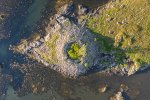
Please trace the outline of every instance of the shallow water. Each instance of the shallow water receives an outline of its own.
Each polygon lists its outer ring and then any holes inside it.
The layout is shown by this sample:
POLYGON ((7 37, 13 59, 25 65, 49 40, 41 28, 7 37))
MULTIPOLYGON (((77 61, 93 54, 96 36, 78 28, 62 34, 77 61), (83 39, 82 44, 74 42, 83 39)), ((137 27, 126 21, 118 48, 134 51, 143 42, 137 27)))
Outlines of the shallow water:
MULTIPOLYGON (((13 45, 19 42, 22 38, 26 38, 33 34, 35 30, 33 29, 37 29, 40 25, 38 25, 40 20, 43 16, 43 11, 47 11, 44 14, 49 14, 51 13, 45 9, 47 8, 51 8, 52 13, 57 11, 57 9, 61 4, 58 2, 54 0, 22 0, 22 2, 17 3, 17 0, 12 3, 9 3, 13 1, 14 0, 8 0, 4 3, 8 6, 6 7, 4 4, 2 8, 2 4, 3 4, 5 0, 0 0, 0 11, 2 11, 6 10, 6 12, 11 13, 11 17, 8 18, 6 22, 5 28, 6 32, 11 36, 6 39, 0 40, 0 63, 3 63, 4 67, 4 71, 6 74, 10 74, 14 77, 16 77, 17 78, 13 80, 13 84, 10 84, 12 85, 8 87, 7 93, 6 100, 106 100, 119 88, 120 84, 125 84, 130 88, 129 91, 129 95, 131 99, 132 100, 150 100, 150 94, 149 96, 150 90, 149 84, 150 82, 150 72, 148 71, 143 73, 139 73, 135 75, 128 77, 107 76, 99 74, 93 74, 86 76, 84 76, 78 79, 74 80, 67 79, 62 77, 62 76, 55 72, 48 73, 48 71, 43 73, 47 74, 43 77, 51 77, 46 79, 50 80, 44 82, 52 82, 47 84, 52 85, 47 92, 40 94, 35 95, 30 93, 22 97, 18 97, 15 93, 17 91, 13 90, 16 89, 21 86, 22 77, 19 73, 21 72, 16 71, 10 69, 10 65, 9 64, 13 62, 25 63, 24 56, 17 54, 12 53, 12 51, 9 51, 9 45, 11 44, 13 45), (108 92, 104 93, 98 93, 98 87, 102 84, 107 84, 111 88, 108 92), (70 92, 71 90, 71 94, 63 94, 63 93, 65 89, 69 89, 70 92), (14 11, 12 14, 12 10, 14 11)), ((91 7, 91 8, 95 8, 100 5, 106 4, 106 0, 74 0, 75 3, 79 3, 84 4, 91 7)), ((36 76, 35 74, 35 78, 37 78, 36 76)))
MULTIPOLYGON (((7 94, 6 100, 12 100, 11 98, 17 98, 13 100, 51 100, 108 100, 110 96, 112 96, 114 92, 118 89, 120 84, 124 84, 128 85, 129 89, 129 93, 131 100, 149 100, 150 98, 149 94, 150 90, 149 84, 150 80, 150 72, 147 73, 145 73, 132 76, 127 78, 127 77, 103 76, 95 75, 91 75, 79 81, 72 82, 68 82, 67 85, 70 85, 74 88, 71 95, 63 95, 57 90, 54 89, 57 88, 61 90, 59 85, 60 84, 56 82, 57 85, 54 88, 53 86, 54 90, 52 89, 45 93, 34 95, 36 94, 29 94, 25 96, 21 97, 17 97, 17 96, 18 95, 14 94, 14 90, 10 87, 9 88, 7 94), (111 88, 111 90, 110 90, 105 93, 98 93, 97 88, 100 85, 105 83, 108 84, 111 88), (79 86, 79 82, 81 82, 80 84, 79 86)), ((60 82, 65 82, 63 81, 57 81, 60 82)))
POLYGON ((45 7, 48 2, 48 0, 36 0, 36 2, 35 2, 28 8, 27 12, 29 16, 27 18, 25 23, 27 26, 31 26, 31 27, 35 24, 36 24, 37 21, 40 20, 41 16, 41 11, 44 10, 45 7))

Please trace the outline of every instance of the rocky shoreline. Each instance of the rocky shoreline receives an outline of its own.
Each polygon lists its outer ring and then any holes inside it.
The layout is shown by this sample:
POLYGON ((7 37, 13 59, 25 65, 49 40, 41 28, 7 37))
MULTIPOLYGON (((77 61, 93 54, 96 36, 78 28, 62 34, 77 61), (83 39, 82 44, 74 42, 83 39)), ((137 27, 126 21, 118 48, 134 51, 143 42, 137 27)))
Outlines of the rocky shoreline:
MULTIPOLYGON (((19 46, 19 50, 21 48, 22 50, 20 51, 24 54, 31 55, 33 54, 34 57, 33 58, 40 62, 42 62, 45 66, 49 66, 52 69, 56 70, 66 76, 75 77, 76 77, 84 73, 85 73, 86 69, 83 65, 83 63, 89 62, 89 64, 94 65, 94 63, 89 60, 91 59, 86 59, 84 56, 82 59, 82 64, 81 61, 77 60, 74 61, 74 60, 68 58, 67 51, 68 46, 72 43, 78 42, 81 45, 85 45, 87 42, 88 44, 93 43, 93 44, 91 45, 88 45, 89 46, 89 50, 86 50, 86 52, 90 52, 92 53, 90 54, 95 56, 99 53, 96 54, 96 52, 91 52, 95 49, 99 49, 97 48, 95 48, 96 46, 96 43, 95 46, 91 46, 94 45, 94 39, 94 35, 89 32, 84 26, 84 24, 80 24, 76 21, 77 19, 74 15, 75 6, 74 4, 70 4, 61 8, 59 13, 50 18, 50 22, 46 28, 45 30, 46 32, 46 36, 43 37, 45 38, 40 38, 31 42, 27 43, 28 44, 23 43, 19 46), (53 37, 58 37, 60 38, 56 41, 50 41, 51 42, 57 42, 54 44, 50 44, 56 46, 52 52, 56 52, 57 54, 55 55, 57 60, 57 62, 56 65, 52 63, 55 62, 56 62, 56 61, 52 61, 51 65, 49 62, 42 58, 40 52, 44 52, 42 53, 45 54, 49 52, 51 48, 47 48, 49 47, 44 43, 49 42, 53 37), (89 36, 84 37, 83 39, 83 36, 84 34, 89 36), (64 11, 61 10, 64 9, 64 11), (71 40, 69 39, 72 38, 71 40)), ((88 9, 83 7, 84 6, 79 5, 78 8, 79 8, 78 17, 85 16, 88 11, 88 9)), ((49 58, 49 60, 52 60, 56 58, 54 58, 49 58)), ((81 22, 84 23, 86 22, 81 22)))
MULTIPOLYGON (((86 22, 90 16, 95 16, 97 12, 101 9, 99 8, 93 12, 91 11, 87 8, 82 5, 75 5, 71 3, 64 6, 58 10, 57 14, 51 17, 46 28, 45 29, 45 35, 43 36, 37 36, 32 40, 28 40, 28 39, 21 41, 19 45, 11 47, 16 52, 18 52, 29 56, 29 58, 35 59, 51 69, 55 70, 60 73, 67 77, 70 77, 75 78, 81 75, 86 74, 93 71, 111 74, 124 75, 131 75, 138 71, 140 69, 134 64, 130 64, 133 62, 129 60, 131 59, 127 59, 124 61, 124 65, 119 66, 121 65, 119 63, 115 62, 114 55, 110 54, 107 54, 99 50, 101 49, 98 48, 103 48, 99 43, 97 39, 98 35, 94 34, 87 28, 86 27, 86 22), (69 55, 68 50, 71 46, 74 43, 78 45, 81 49, 83 46, 82 54, 76 59, 72 59, 69 55)), ((76 54, 80 51, 77 51, 73 50, 74 56, 76 56, 76 54)))

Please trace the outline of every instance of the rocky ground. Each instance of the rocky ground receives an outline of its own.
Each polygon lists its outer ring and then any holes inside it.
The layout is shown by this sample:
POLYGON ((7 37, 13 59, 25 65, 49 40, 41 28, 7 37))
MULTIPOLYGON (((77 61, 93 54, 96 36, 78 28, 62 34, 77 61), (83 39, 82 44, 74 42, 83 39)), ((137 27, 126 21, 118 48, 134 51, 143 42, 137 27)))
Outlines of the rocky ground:
MULTIPOLYGON (((100 13, 101 9, 97 7, 97 10, 93 11, 90 10, 82 5, 74 5, 73 3, 69 3, 58 10, 57 14, 51 17, 50 17, 47 27, 46 25, 44 36, 36 35, 38 36, 31 37, 34 39, 28 39, 22 40, 20 44, 16 46, 13 46, 13 50, 20 53, 28 55, 31 58, 43 63, 46 66, 50 68, 59 72, 65 76, 70 77, 77 77, 80 75, 93 72, 102 72, 111 74, 124 75, 131 75, 138 71, 140 69, 138 64, 128 57, 126 57, 124 52, 119 49, 115 49, 116 51, 110 52, 110 53, 103 50, 104 47, 105 49, 105 42, 109 43, 111 40, 107 37, 100 34, 96 34, 92 32, 94 31, 87 28, 86 24, 87 26, 86 22, 94 16, 98 16, 100 13), (117 51, 117 57, 116 58, 116 53, 113 53, 117 51), (104 40, 107 39, 108 41, 104 40), (115 59, 117 58, 118 60, 115 59)), ((101 10, 108 9, 107 7, 109 4, 104 8, 101 10)), ((109 33, 113 33, 111 30, 109 33)), ((114 2, 116 1, 111 1, 114 2)))
POLYGON ((45 29, 46 32, 44 37, 39 37, 37 36, 35 40, 31 41, 28 41, 24 40, 20 45, 16 47, 17 49, 16 51, 26 54, 32 58, 37 60, 47 66, 61 73, 66 76, 72 77, 76 77, 82 74, 85 74, 90 68, 90 70, 94 67, 98 69, 102 69, 107 66, 102 66, 101 63, 101 57, 110 61, 110 65, 112 63, 110 59, 108 56, 100 52, 99 49, 100 47, 96 39, 96 35, 93 34, 85 27, 86 19, 90 16, 89 9, 81 5, 77 6, 71 3, 71 4, 66 5, 61 8, 60 9, 57 14, 50 18, 50 20, 48 25, 45 29), (83 47, 82 53, 83 53, 81 57, 78 58, 80 59, 71 59, 68 55, 68 50, 70 46, 71 45, 75 43, 79 45, 79 46, 83 47))

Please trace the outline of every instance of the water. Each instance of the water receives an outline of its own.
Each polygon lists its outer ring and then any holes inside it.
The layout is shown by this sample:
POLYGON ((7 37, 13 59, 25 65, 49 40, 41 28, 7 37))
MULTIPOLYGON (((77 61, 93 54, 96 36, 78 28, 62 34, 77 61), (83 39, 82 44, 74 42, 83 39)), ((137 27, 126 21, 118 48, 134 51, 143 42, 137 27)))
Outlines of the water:
MULTIPOLYGON (((30 94, 27 95, 23 97, 19 97, 15 94, 13 93, 15 92, 12 87, 9 87, 7 93, 7 95, 6 100, 49 100, 53 99, 53 98, 50 93, 50 91, 46 93, 36 95, 30 94)), ((62 97, 58 95, 57 94, 57 98, 60 100, 61 100, 62 97)))
MULTIPOLYGON (((37 94, 25 93, 26 95, 22 97, 18 97, 16 93, 15 92, 19 91, 20 87, 22 86, 23 76, 19 70, 14 70, 10 69, 10 63, 15 62, 13 61, 18 62, 21 64, 26 64, 26 60, 24 59, 24 55, 15 54, 11 51, 9 50, 9 46, 18 43, 23 38, 27 38, 37 30, 41 31, 40 30, 41 25, 39 23, 41 22, 41 18, 46 18, 47 15, 51 16, 52 14, 56 12, 59 7, 65 3, 69 1, 68 0, 64 0, 64 2, 58 2, 61 0, 55 1, 57 0, 21 0, 23 1, 16 0, 12 2, 12 0, 7 0, 7 2, 4 0, 0 0, 0 11, 3 12, 10 13, 10 17, 8 17, 6 22, 4 22, 5 30, 6 34, 9 34, 7 38, 2 40, 0 40, 0 61, 4 66, 4 73, 12 75, 14 76, 11 86, 8 87, 6 99, 4 100, 106 100, 119 88, 120 84, 125 84, 130 88, 129 91, 130 98, 133 100, 150 100, 150 94, 149 96, 150 90, 149 84, 150 82, 150 72, 148 71, 143 73, 139 73, 135 75, 128 77, 107 76, 99 74, 93 74, 86 76, 84 76, 78 79, 74 80, 68 79, 63 77, 59 74, 54 71, 48 70, 46 68, 42 69, 40 69, 42 65, 36 64, 32 66, 35 72, 32 72, 31 78, 33 82, 37 85, 39 84, 46 87, 48 89, 47 92, 43 92, 42 94, 37 94), (102 84, 107 84, 112 88, 106 93, 98 93, 98 87, 102 84), (39 79, 40 77, 44 78, 46 78, 43 82, 39 79), (43 72, 41 73, 39 74, 39 72, 43 72), (41 77, 36 76, 38 75, 41 77), (35 66, 40 66, 38 67, 35 66)), ((108 2, 105 0, 74 0, 75 3, 84 4, 91 7, 91 8, 95 8, 108 2)), ((29 79, 29 84, 26 85, 30 85, 30 81, 29 79)), ((26 91, 28 90, 23 90, 26 91)))
POLYGON ((37 1, 33 3, 31 7, 28 8, 27 12, 29 16, 28 16, 26 20, 27 20, 25 23, 26 25, 31 27, 35 24, 36 24, 37 21, 40 20, 41 16, 42 9, 43 11, 45 7, 48 2, 48 0, 42 0, 44 1, 40 0, 35 0, 37 1))

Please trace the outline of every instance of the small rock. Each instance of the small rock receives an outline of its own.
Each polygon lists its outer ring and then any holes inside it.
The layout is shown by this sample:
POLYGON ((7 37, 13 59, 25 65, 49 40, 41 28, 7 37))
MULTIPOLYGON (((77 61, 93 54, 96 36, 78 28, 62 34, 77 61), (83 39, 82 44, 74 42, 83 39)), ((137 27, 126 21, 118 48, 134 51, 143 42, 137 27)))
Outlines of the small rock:
POLYGON ((37 93, 37 89, 38 90, 36 86, 35 88, 33 88, 32 92, 35 93, 37 93))
POLYGON ((84 7, 83 5, 79 5, 78 8, 78 13, 79 15, 83 15, 88 13, 88 8, 84 7))
POLYGON ((121 5, 120 8, 125 8, 126 6, 125 5, 121 5))
POLYGON ((125 99, 122 94, 122 92, 117 92, 114 96, 110 97, 110 100, 125 100, 125 99))
POLYGON ((115 96, 110 97, 110 100, 128 100, 129 98, 129 97, 127 93, 128 89, 129 90, 128 86, 124 85, 126 84, 121 84, 119 89, 117 93, 115 94, 113 95, 115 96))
POLYGON ((124 23, 120 22, 117 22, 118 25, 122 25, 124 23))
POLYGON ((6 15, 4 14, 0 14, 0 20, 3 20, 4 19, 6 15))
POLYGON ((110 31, 107 33, 112 34, 115 32, 110 30, 110 31))
POLYGON ((113 20, 115 18, 107 18, 106 21, 109 22, 113 20))
POLYGON ((108 87, 105 83, 104 85, 99 86, 98 91, 101 93, 103 93, 107 91, 108 87))
POLYGON ((41 91, 42 90, 43 93, 45 91, 45 87, 42 87, 41 91))
POLYGON ((126 84, 121 84, 120 87, 119 91, 120 90, 122 92, 127 92, 129 90, 128 86, 124 85, 126 84))
POLYGON ((72 3, 69 4, 65 6, 67 7, 63 9, 65 10, 62 14, 66 15, 70 15, 73 14, 74 10, 75 12, 75 5, 72 3))

